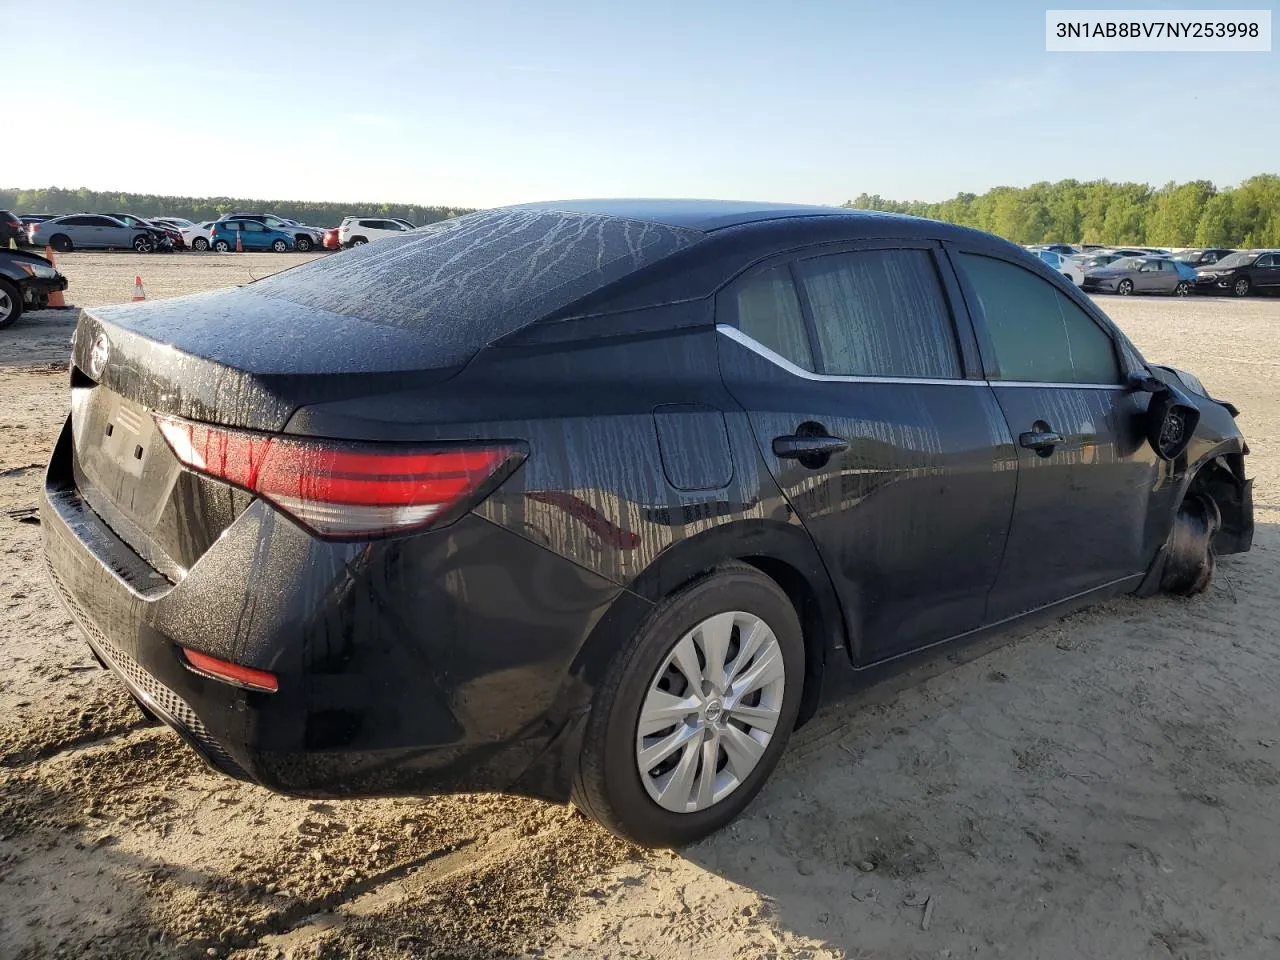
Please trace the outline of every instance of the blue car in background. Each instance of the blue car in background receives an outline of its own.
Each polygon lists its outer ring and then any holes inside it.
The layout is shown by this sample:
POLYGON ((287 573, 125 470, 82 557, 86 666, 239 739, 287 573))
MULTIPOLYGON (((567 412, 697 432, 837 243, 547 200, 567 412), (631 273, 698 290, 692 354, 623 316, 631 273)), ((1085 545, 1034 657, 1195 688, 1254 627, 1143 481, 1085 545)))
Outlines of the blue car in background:
POLYGON ((273 228, 257 220, 229 219, 215 222, 212 226, 209 242, 212 249, 221 252, 236 250, 238 238, 244 251, 266 251, 285 252, 294 248, 294 235, 273 228))

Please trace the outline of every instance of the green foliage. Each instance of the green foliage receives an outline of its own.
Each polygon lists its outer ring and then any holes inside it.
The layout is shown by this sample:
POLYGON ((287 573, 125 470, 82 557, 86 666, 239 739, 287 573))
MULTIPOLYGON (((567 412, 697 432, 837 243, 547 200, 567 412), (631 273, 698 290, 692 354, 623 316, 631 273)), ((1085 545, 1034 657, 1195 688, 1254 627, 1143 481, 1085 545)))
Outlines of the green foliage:
POLYGON ((273 214, 318 227, 335 227, 344 216, 398 217, 423 225, 471 212, 465 208, 385 203, 333 203, 232 198, 194 198, 55 188, 39 189, 0 189, 0 208, 19 214, 45 214, 58 215, 83 212, 108 213, 128 213, 143 217, 166 216, 182 217, 196 222, 216 219, 223 214, 236 211, 273 214))
POLYGON ((1156 191, 1147 184, 1065 180, 1054 183, 1040 182, 1024 188, 996 187, 982 195, 964 193, 937 203, 895 201, 864 193, 844 205, 848 207, 921 216, 990 231, 1017 243, 1076 242, 1162 246, 1280 247, 1280 176, 1262 173, 1236 186, 1220 189, 1205 179, 1181 184, 1171 182, 1156 191))

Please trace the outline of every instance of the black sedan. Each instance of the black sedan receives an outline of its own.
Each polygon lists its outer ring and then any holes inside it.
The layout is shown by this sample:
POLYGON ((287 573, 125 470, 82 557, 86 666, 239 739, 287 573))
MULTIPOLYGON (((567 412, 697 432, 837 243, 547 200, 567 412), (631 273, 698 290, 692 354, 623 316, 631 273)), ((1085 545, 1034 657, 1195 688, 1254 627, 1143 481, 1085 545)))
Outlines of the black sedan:
POLYGON ((47 259, 31 252, 0 248, 0 329, 12 326, 26 309, 39 309, 46 306, 50 293, 64 291, 67 287, 67 280, 47 259))
POLYGON ((1227 294, 1243 297, 1255 292, 1277 292, 1280 288, 1280 251, 1262 250, 1251 250, 1234 253, 1209 266, 1198 268, 1195 284, 1195 291, 1204 293, 1227 294))
POLYGON ((853 672, 961 637, 1123 593, 1198 592, 1211 578, 1215 556, 1249 550, 1254 523, 1244 444, 1231 404, 1210 398, 1195 376, 1148 362, 1087 296, 1027 252, 987 234, 925 220, 827 208, 688 201, 584 201, 483 211, 305 265, 234 290, 82 312, 73 347, 70 414, 49 464, 42 508, 48 564, 58 591, 103 663, 217 769, 288 794, 320 797, 491 789, 573 801, 613 831, 646 844, 688 843, 729 822, 763 786, 794 727, 853 672))

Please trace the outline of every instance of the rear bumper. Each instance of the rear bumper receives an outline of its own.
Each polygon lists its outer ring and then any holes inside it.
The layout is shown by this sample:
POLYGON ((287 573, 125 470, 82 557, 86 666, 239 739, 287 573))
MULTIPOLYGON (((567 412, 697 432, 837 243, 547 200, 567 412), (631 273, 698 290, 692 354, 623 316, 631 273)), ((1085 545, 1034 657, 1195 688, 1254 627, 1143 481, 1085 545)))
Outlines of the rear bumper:
POLYGON ((567 796, 582 720, 593 690, 575 666, 579 650, 620 595, 620 588, 477 516, 467 516, 444 530, 380 544, 331 544, 316 540, 260 502, 253 503, 176 585, 160 576, 86 505, 69 479, 70 429, 64 431, 49 468, 41 509, 48 569, 59 594, 94 650, 140 700, 218 770, 290 795, 324 797, 506 789, 561 801, 567 796), (185 665, 180 646, 276 674, 281 689, 275 693, 246 690, 197 674, 185 665))

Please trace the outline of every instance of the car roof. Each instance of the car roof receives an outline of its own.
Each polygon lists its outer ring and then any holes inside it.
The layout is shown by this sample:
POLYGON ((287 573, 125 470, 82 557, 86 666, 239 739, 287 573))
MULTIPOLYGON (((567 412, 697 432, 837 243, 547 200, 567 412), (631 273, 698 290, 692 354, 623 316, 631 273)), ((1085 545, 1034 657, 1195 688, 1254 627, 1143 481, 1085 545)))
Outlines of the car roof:
POLYGON ((589 214, 662 224, 705 232, 770 220, 812 217, 898 216, 898 215, 825 206, 742 201, 686 199, 583 199, 534 203, 511 206, 506 209, 589 214))

